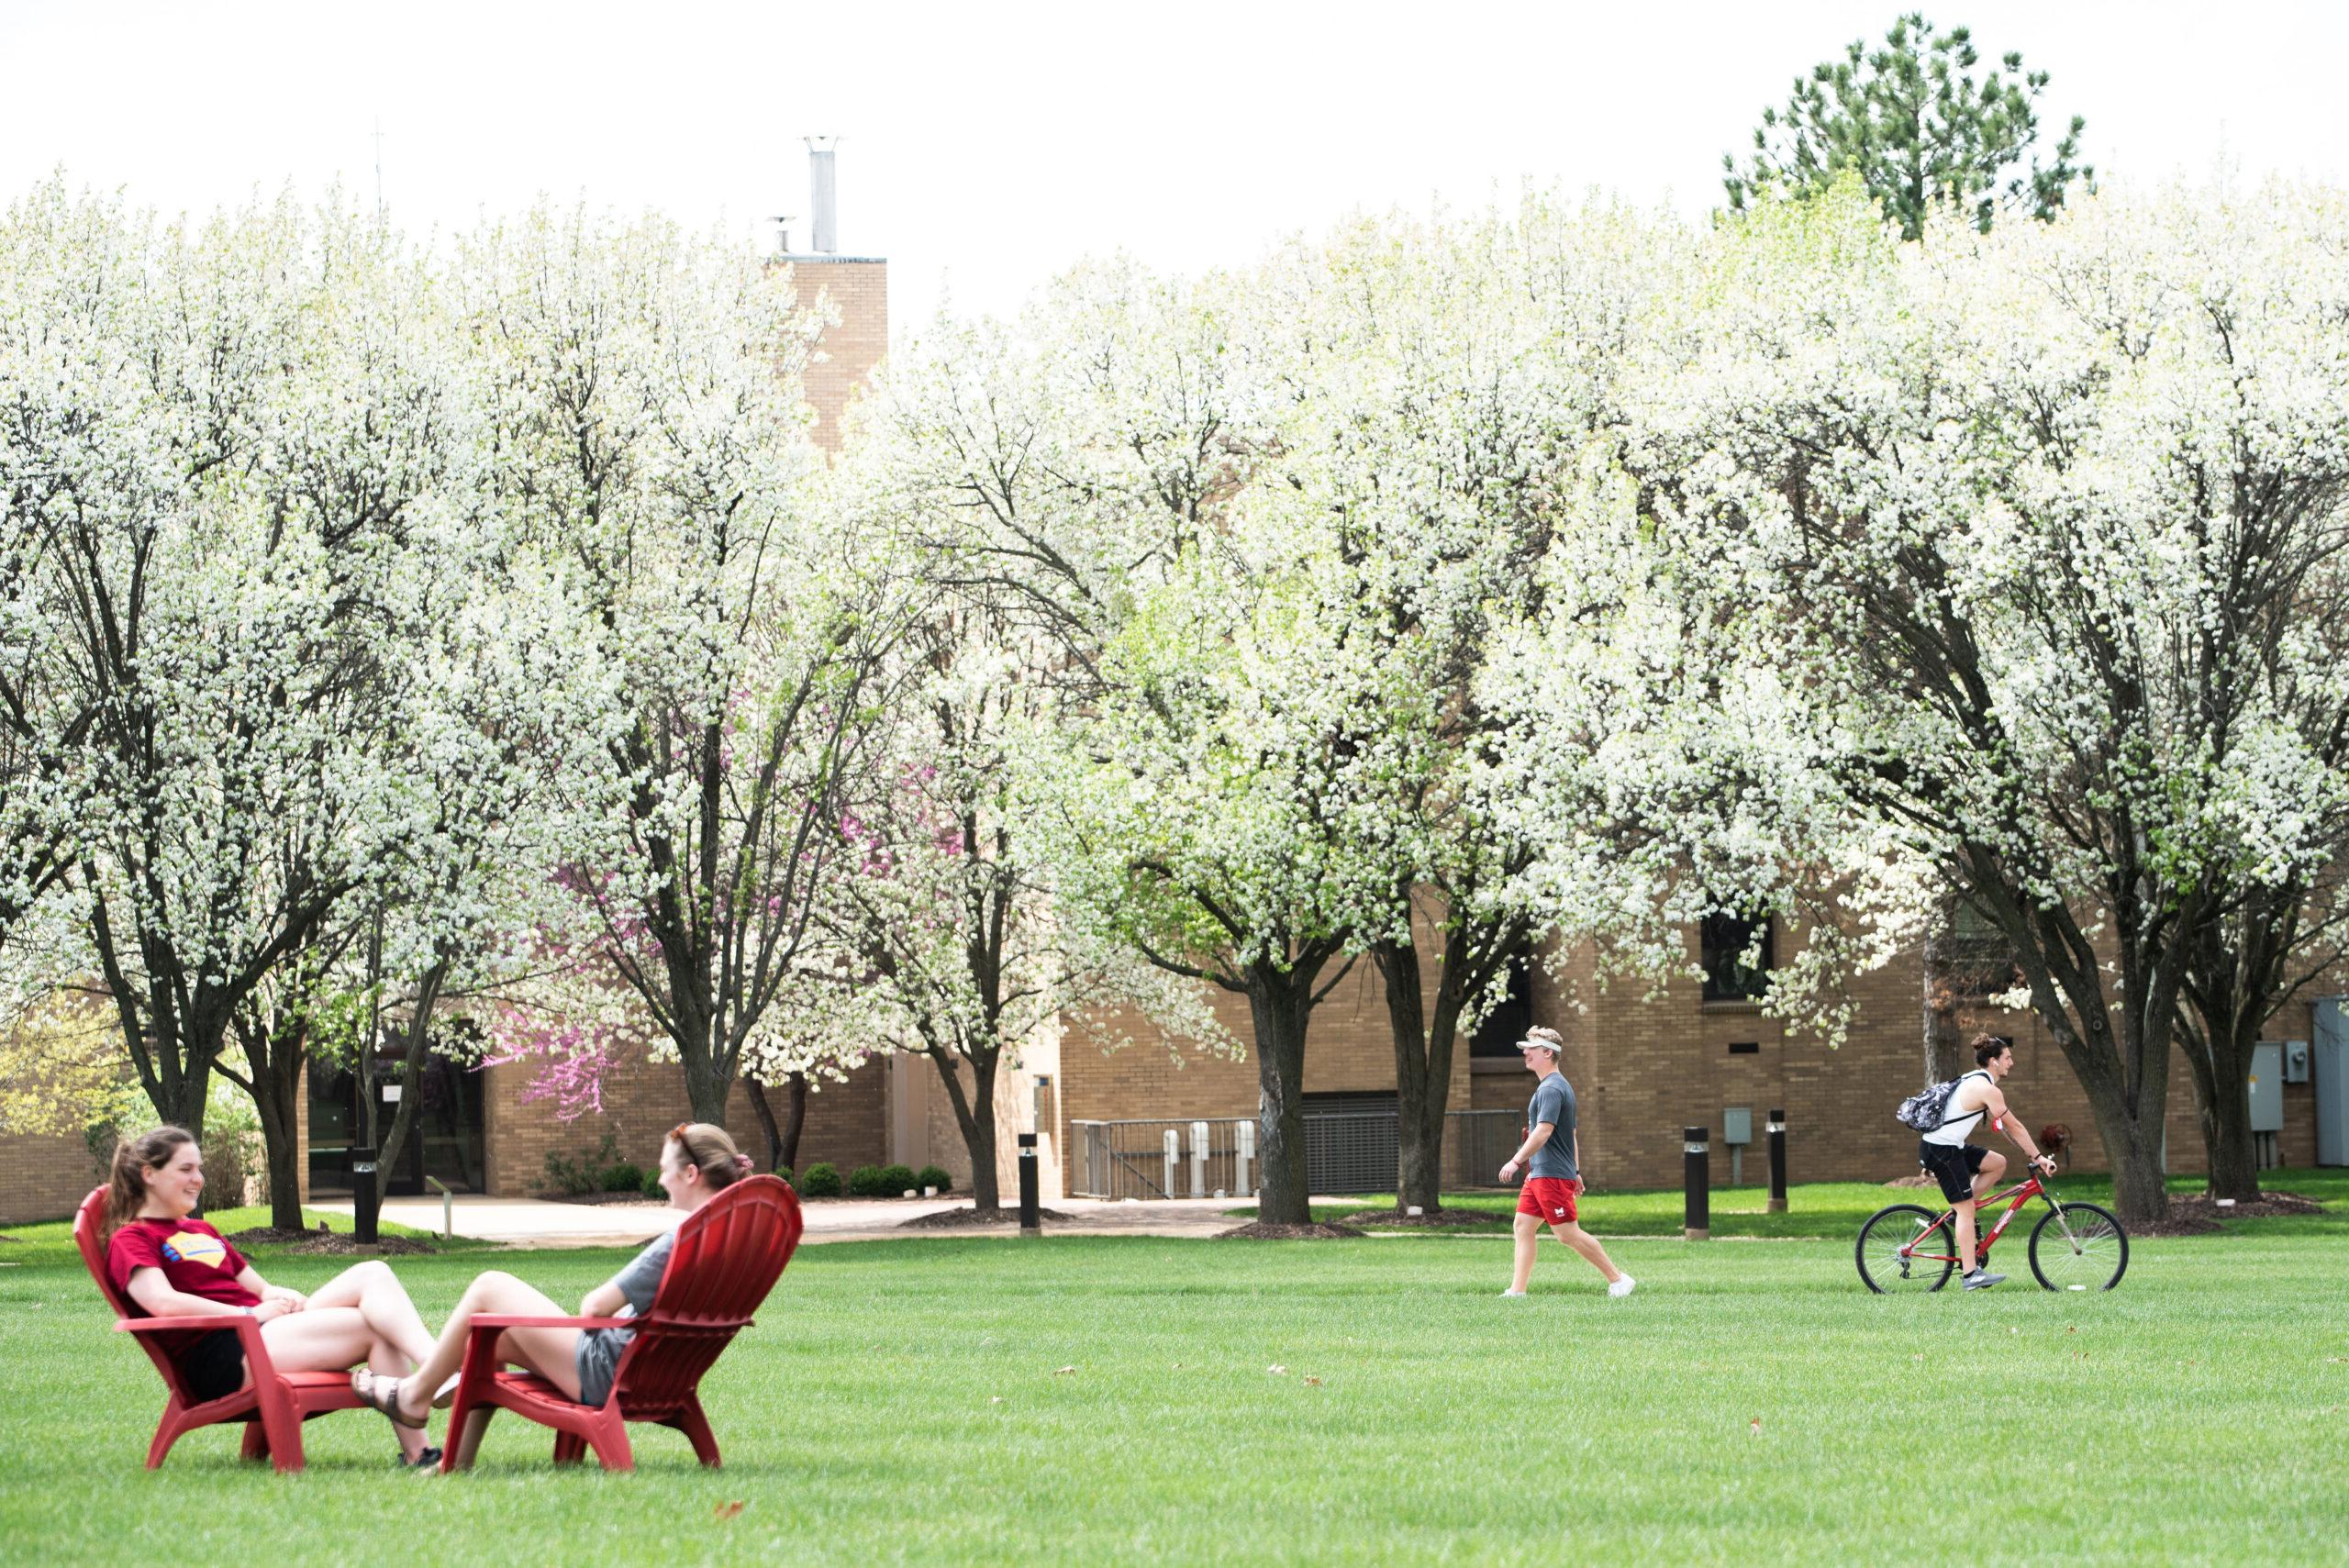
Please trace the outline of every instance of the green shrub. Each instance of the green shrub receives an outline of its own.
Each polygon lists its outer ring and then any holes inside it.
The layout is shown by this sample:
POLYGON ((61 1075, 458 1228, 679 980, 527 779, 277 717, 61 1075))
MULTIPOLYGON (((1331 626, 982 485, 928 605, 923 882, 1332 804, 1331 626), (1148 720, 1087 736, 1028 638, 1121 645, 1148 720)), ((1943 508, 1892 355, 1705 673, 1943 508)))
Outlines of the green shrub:
POLYGON ((841 1195, 842 1184, 837 1169, 831 1163, 819 1162, 807 1167, 795 1184, 801 1196, 811 1198, 832 1198, 841 1195))
POLYGON ((943 1194, 952 1191, 952 1180, 950 1173, 942 1167, 933 1164, 923 1166, 917 1173, 911 1184, 919 1189, 935 1188, 937 1192, 943 1194))
POLYGON ((573 1157, 551 1149, 544 1160, 546 1180, 550 1190, 563 1195, 584 1195, 604 1191, 604 1173, 618 1162, 617 1132, 607 1128, 592 1153, 573 1157))
POLYGON ((621 1162, 607 1167, 601 1174, 601 1190, 608 1194, 634 1194, 642 1192, 646 1184, 646 1175, 642 1169, 632 1162, 621 1162))
POLYGON ((644 1195, 650 1198, 665 1201, 668 1195, 661 1184, 658 1166, 643 1174, 641 1188, 644 1195))
POLYGON ((861 1166, 852 1173, 848 1183, 850 1195, 871 1197, 897 1196, 918 1185, 914 1171, 905 1164, 896 1163, 884 1166, 861 1166))
POLYGON ((793 1173, 790 1167, 778 1165, 773 1173, 787 1184, 792 1184, 794 1180, 793 1173))

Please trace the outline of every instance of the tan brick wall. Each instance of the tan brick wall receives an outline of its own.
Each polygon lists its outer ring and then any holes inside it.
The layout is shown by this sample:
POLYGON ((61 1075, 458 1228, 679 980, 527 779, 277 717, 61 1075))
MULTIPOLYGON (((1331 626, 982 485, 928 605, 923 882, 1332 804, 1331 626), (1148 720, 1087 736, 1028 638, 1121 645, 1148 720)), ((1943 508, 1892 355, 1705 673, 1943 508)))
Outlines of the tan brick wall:
POLYGON ((839 311, 840 322, 825 329, 817 345, 818 355, 803 374, 804 396, 818 417, 813 438, 826 450, 837 450, 841 439, 841 420, 857 386, 863 384, 888 349, 887 262, 875 259, 831 259, 794 255, 790 260, 795 287, 802 306, 813 306, 819 298, 828 298, 839 311))
POLYGON ((0 1225, 37 1222, 69 1218, 101 1178, 84 1140, 79 1134, 30 1134, 0 1132, 0 1225))
MULTIPOLYGON (((1789 1179, 1883 1181, 1914 1173, 1916 1135, 1892 1119, 1893 1107, 1922 1083, 1920 970, 1913 953, 1851 984, 1856 1020, 1841 1048, 1783 1027, 1748 1004, 1704 1003, 1696 979, 1675 979, 1652 995, 1643 981, 1596 984, 1594 955, 1586 949, 1547 951, 1535 971, 1535 1018, 1561 1030, 1564 1068, 1577 1093, 1582 1153, 1594 1184, 1635 1187, 1677 1186, 1683 1175, 1682 1128, 1702 1124, 1711 1132, 1713 1182, 1726 1184, 1732 1163, 1721 1136, 1724 1108, 1742 1106, 1753 1113, 1743 1175, 1751 1185, 1767 1179, 1765 1118, 1773 1107, 1787 1111, 1789 1179), (1731 1055, 1731 1041, 1757 1043, 1757 1053, 1731 1055)), ((1257 1110, 1254 1062, 1196 1057, 1174 1062, 1153 1047, 1108 1056, 1072 1039, 1065 1059, 1063 1120, 1252 1116, 1257 1110)), ((2034 1137, 2050 1122, 2066 1123, 2076 1138, 2066 1166, 2101 1171, 2108 1163, 2083 1092, 2053 1039, 2030 1012, 1976 1007, 1960 1013, 1961 1033, 1991 1032, 2014 1039, 2018 1067, 2003 1087, 2034 1137)), ((1316 1012, 1308 1042, 1307 1089, 1391 1089, 1396 1082, 1376 979, 1364 964, 1316 1012)), ((1454 1107, 1521 1110, 1530 1093, 1528 1076, 1517 1062, 1469 1062, 1464 1041, 1455 1058, 1454 1107)), ((2168 1168, 2182 1174, 2202 1171, 2206 1159, 2183 1055, 2174 1058, 2166 1120, 2168 1168)), ((2285 1164, 2311 1164, 2316 1151, 2312 1085, 2287 1084, 2279 1151, 2285 1164)), ((2270 1040, 2312 1040, 2312 1000, 2285 1007, 2265 1032, 2270 1040)), ((1217 1013, 1240 1040, 1252 1037, 1244 1000, 1219 994, 1217 1013)), ((1687 936, 1693 964, 1698 937, 1687 936)))
MULTIPOLYGON (((1063 1181, 1073 1184, 1080 1175, 1073 1162, 1082 1157, 1081 1141, 1067 1137, 1070 1120, 1254 1118, 1261 1108, 1257 1067, 1252 1052, 1236 1059, 1209 1053, 1186 1041, 1170 1053, 1142 1029, 1132 1029, 1138 1042, 1110 1052, 1103 1051, 1098 1035, 1073 1028, 1062 1046, 1063 1079, 1057 1120, 1063 1181)), ((1367 958, 1357 962, 1312 1013, 1307 1037, 1304 1092, 1391 1092, 1396 1088, 1395 1055, 1381 982, 1367 958)), ((1218 1019, 1232 1037, 1244 1044, 1253 1040, 1247 999, 1215 986, 1208 994, 1218 1019)), ((1471 1070, 1464 1041, 1455 1051, 1448 1101, 1453 1108, 1470 1109, 1471 1070)), ((1423 984, 1432 994, 1436 968, 1427 943, 1421 944, 1423 984)))
MULTIPOLYGON (((550 1151, 576 1156, 593 1152, 607 1129, 615 1135, 619 1157, 650 1170, 658 1160, 661 1143, 672 1127, 692 1118, 682 1067, 638 1054, 617 1066, 603 1086, 603 1110, 563 1122, 551 1100, 523 1101, 529 1070, 512 1064, 486 1068, 484 1137, 488 1191, 496 1195, 526 1195, 546 1190, 545 1160, 550 1151)), ((880 1162, 885 1153, 885 1063, 876 1059, 852 1071, 845 1082, 813 1080, 799 1149, 801 1167, 826 1161, 846 1172, 856 1164, 880 1162)), ((767 1146, 746 1089, 738 1083, 729 1099, 727 1128, 738 1145, 764 1168, 767 1146)), ((769 1091, 779 1122, 785 1110, 780 1091, 769 1091)))

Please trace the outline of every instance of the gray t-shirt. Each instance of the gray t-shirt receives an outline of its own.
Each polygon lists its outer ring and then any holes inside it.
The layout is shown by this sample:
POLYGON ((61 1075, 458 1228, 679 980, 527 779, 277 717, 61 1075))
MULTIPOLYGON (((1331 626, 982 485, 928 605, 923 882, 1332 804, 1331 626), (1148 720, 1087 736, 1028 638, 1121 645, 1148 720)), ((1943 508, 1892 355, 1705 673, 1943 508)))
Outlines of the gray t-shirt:
POLYGON ((1563 1073, 1555 1073, 1540 1081, 1529 1104, 1527 1129, 1529 1137, 1534 1127, 1545 1122, 1553 1125, 1553 1135, 1530 1157, 1527 1176, 1575 1179, 1579 1178, 1574 1157, 1576 1110, 1575 1095, 1563 1073))
MULTIPOLYGON (((634 1335, 631 1329, 601 1329, 583 1331, 577 1347, 576 1359, 583 1404, 600 1407, 608 1401, 618 1360, 634 1335)), ((657 1238, 621 1271, 615 1281, 626 1299, 612 1316, 636 1317, 650 1309, 672 1251, 674 1232, 657 1238)))

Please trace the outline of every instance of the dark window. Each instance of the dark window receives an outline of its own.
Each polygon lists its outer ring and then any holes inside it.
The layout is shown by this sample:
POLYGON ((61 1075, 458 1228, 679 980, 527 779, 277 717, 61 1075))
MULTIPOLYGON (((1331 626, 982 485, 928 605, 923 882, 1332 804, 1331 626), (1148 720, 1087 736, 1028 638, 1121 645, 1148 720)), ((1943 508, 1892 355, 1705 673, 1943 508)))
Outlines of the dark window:
POLYGON ((1767 988, 1769 972, 1774 964, 1774 935, 1768 917, 1751 921, 1723 912, 1707 916, 1702 924, 1700 960, 1704 976, 1702 996, 1705 1001, 1757 1000, 1767 988), (1747 962, 1747 951, 1759 932, 1759 942, 1753 963, 1747 962))
POLYGON ((1532 1026, 1531 979, 1532 956, 1530 949, 1522 949, 1508 960, 1505 997, 1479 1025, 1470 1038, 1471 1057, 1507 1057, 1516 1054, 1517 1044, 1532 1026))
POLYGON ((1761 1044, 1757 1041, 1733 1041, 1729 1044, 1728 1051, 1730 1054, 1759 1054, 1761 1044))
POLYGON ((2013 946, 1991 917, 1968 900, 1957 903, 1950 930, 1936 946, 1943 979, 1953 998, 1976 1000, 2019 988, 2024 983, 2013 946))

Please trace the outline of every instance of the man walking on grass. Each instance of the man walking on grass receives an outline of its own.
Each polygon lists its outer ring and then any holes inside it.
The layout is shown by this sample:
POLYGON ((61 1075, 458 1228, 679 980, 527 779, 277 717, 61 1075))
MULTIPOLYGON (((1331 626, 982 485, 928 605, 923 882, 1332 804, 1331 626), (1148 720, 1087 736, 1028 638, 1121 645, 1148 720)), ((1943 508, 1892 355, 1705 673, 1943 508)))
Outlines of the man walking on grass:
POLYGON ((1529 1107, 1526 1140, 1498 1173, 1503 1185, 1512 1182, 1520 1167, 1528 1172, 1514 1219, 1515 1262, 1513 1283, 1504 1296, 1524 1296, 1534 1262, 1541 1225, 1547 1222, 1558 1239, 1598 1268, 1608 1281, 1609 1297, 1628 1296, 1636 1282, 1615 1266, 1598 1240, 1582 1229, 1577 1222, 1577 1198, 1584 1187, 1580 1175, 1575 1095, 1559 1067, 1561 1038, 1553 1029, 1535 1028, 1518 1044, 1526 1065, 1538 1080, 1529 1107))

